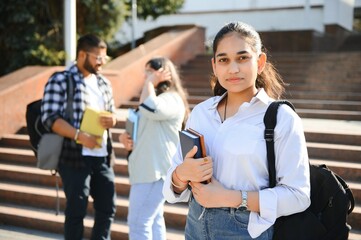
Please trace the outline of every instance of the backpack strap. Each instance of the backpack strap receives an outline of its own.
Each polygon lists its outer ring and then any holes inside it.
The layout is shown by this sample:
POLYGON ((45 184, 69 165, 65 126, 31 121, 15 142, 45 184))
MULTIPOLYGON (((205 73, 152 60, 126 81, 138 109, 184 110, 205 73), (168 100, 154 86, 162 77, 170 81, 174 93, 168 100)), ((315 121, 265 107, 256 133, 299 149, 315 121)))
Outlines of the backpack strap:
MULTIPOLYGON (((72 105, 74 97, 74 84, 72 76, 70 72, 66 71, 64 71, 65 76, 66 74, 67 86, 67 105, 65 111, 65 116, 67 116, 68 117, 70 122, 72 123, 74 118, 73 115, 73 109, 72 105)), ((59 175, 57 170, 50 170, 52 175, 55 177, 56 191, 56 211, 55 215, 58 215, 60 211, 60 206, 59 189, 59 185, 58 181, 59 175)))
POLYGON ((286 104, 292 108, 295 112, 295 109, 292 103, 286 100, 276 100, 269 105, 268 109, 267 109, 263 120, 265 125, 265 129, 264 136, 266 142, 267 152, 268 165, 269 179, 269 187, 272 187, 271 188, 276 186, 276 172, 275 163, 274 140, 274 129, 276 125, 277 121, 277 115, 278 107, 282 104, 286 104))
POLYGON ((353 211, 355 203, 354 197, 352 192, 348 185, 340 176, 335 173, 334 174, 335 176, 339 182, 343 187, 347 195, 349 200, 350 200, 350 204, 348 210, 348 215, 353 211))
POLYGON ((72 124, 74 118, 73 117, 73 110, 72 105, 74 97, 74 85, 73 78, 70 72, 68 71, 64 71, 64 73, 67 77, 67 106, 65 110, 65 114, 69 119, 72 124))

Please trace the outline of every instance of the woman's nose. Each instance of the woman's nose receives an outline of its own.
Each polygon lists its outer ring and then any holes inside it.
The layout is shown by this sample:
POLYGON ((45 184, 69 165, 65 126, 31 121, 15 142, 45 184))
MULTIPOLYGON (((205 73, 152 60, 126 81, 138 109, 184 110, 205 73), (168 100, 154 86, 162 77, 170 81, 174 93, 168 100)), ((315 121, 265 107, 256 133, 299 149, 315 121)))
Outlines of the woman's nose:
POLYGON ((235 73, 239 72, 239 67, 237 63, 235 62, 231 62, 229 68, 229 72, 231 73, 235 73))

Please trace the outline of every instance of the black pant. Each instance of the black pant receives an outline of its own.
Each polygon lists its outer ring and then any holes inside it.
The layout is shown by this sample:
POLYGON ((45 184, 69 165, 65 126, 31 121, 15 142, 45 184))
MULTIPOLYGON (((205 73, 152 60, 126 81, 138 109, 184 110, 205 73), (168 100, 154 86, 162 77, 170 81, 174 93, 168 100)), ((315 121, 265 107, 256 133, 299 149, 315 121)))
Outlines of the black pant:
POLYGON ((62 179, 64 192, 67 200, 65 213, 64 236, 66 240, 81 240, 83 237, 83 233, 84 229, 83 220, 86 215, 89 194, 93 199, 93 205, 95 212, 95 216, 91 239, 97 240, 104 239, 110 239, 110 226, 114 219, 116 208, 115 204, 116 200, 116 194, 114 180, 114 173, 113 168, 107 165, 107 161, 105 157, 95 157, 85 156, 85 167, 79 169, 60 164, 59 167, 59 173, 62 179))

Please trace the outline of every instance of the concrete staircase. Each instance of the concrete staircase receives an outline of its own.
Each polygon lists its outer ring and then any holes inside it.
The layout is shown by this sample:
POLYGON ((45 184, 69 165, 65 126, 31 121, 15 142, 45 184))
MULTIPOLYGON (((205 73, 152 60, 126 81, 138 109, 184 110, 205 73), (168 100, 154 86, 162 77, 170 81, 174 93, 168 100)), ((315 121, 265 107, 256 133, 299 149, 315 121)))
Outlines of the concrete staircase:
MULTIPOLYGON (((354 194, 356 201, 356 207, 347 220, 353 229, 349 239, 361 239, 361 99, 360 86, 361 72, 357 64, 361 59, 361 53, 351 53, 342 54, 274 54, 272 58, 283 77, 290 85, 287 89, 286 97, 294 103, 298 112, 304 121, 309 154, 312 162, 318 164, 323 163, 340 175, 348 182, 354 194)), ((65 198, 62 190, 59 191, 61 214, 55 217, 56 195, 55 186, 57 177, 51 176, 49 172, 37 169, 35 165, 36 161, 30 148, 25 126, 15 134, 10 134, 2 137, 0 141, 0 224, 4 224, 62 234, 64 216, 62 212, 65 205, 65 198)), ((119 122, 112 130, 115 151, 117 158, 115 167, 116 177, 116 187, 118 195, 116 220, 112 227, 112 239, 128 239, 128 229, 126 222, 129 188, 126 156, 126 152, 118 139, 119 134, 124 131, 124 110, 137 104, 133 99, 119 108, 119 122)), ((210 61, 210 55, 200 55, 181 68, 181 73, 190 96, 189 100, 191 107, 212 95, 209 87, 210 61)), ((166 204, 165 211, 168 239, 184 239, 183 231, 187 212, 187 204, 166 204)), ((92 222, 92 207, 89 203, 89 215, 85 222, 85 236, 90 237, 92 222)))
MULTIPOLYGON (((31 150, 25 128, 16 134, 7 135, 2 138, 0 144, 0 223, 41 230, 49 232, 62 233, 64 217, 63 212, 65 205, 65 197, 62 190, 59 191, 60 207, 61 213, 55 217, 56 195, 56 178, 58 178, 60 187, 62 185, 59 177, 52 176, 50 172, 37 169, 35 166, 36 161, 31 150)), ((112 239, 128 239, 128 228, 126 224, 128 197, 130 187, 128 181, 127 162, 124 157, 126 153, 124 149, 120 143, 115 142, 114 146, 117 158, 115 167, 116 177, 116 188, 118 196, 116 220, 112 227, 112 239)), ((187 212, 187 207, 183 204, 173 205, 167 204, 165 208, 168 229, 168 239, 183 239, 183 234, 182 227, 185 223, 185 215, 187 212)), ((93 210, 90 203, 88 211, 89 215, 85 222, 85 236, 89 237, 91 232, 93 210)), ((114 129, 113 138, 116 140, 124 125, 124 120, 118 124, 119 129, 114 129)))

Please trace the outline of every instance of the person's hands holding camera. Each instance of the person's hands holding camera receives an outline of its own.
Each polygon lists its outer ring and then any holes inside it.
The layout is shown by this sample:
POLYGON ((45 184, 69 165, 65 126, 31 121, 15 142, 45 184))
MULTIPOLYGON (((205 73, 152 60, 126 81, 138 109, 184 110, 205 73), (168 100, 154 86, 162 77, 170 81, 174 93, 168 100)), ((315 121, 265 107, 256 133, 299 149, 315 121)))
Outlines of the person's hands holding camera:
POLYGON ((147 80, 148 81, 152 83, 155 88, 159 83, 166 81, 171 81, 171 74, 169 70, 162 68, 158 69, 160 70, 154 71, 148 75, 147 80))

